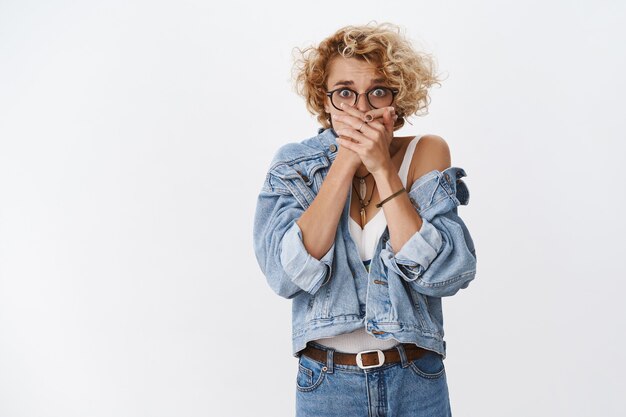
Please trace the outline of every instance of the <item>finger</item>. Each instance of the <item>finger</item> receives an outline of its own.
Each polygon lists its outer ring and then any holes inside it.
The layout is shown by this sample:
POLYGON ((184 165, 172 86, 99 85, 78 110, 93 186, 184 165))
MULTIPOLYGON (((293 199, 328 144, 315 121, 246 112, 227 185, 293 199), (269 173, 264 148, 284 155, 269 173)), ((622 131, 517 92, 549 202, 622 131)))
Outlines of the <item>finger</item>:
POLYGON ((395 110, 393 106, 378 109, 374 109, 367 112, 362 112, 355 107, 341 102, 340 108, 345 112, 350 115, 368 123, 376 119, 380 118, 382 119, 386 109, 391 109, 393 115, 395 114, 395 110))
POLYGON ((364 113, 359 110, 355 107, 350 105, 346 105, 345 103, 341 103, 340 108, 348 114, 357 118, 361 120, 361 121, 365 121, 364 117, 364 113))
POLYGON ((393 109, 393 107, 390 107, 388 111, 383 117, 383 119, 384 129, 390 133, 393 133, 393 128, 398 118, 398 116, 393 109))
MULTIPOLYGON (((384 133, 388 131, 388 127, 385 123, 384 117, 385 113, 383 108, 383 112, 379 112, 380 116, 381 117, 377 118, 370 122, 367 122, 368 126, 369 126, 380 133, 384 133)), ((376 110, 380 110, 382 109, 378 109, 376 110)))
POLYGON ((384 121, 381 116, 381 118, 375 119, 374 121, 366 123, 370 126, 370 127, 378 131, 382 131, 385 129, 385 125, 381 122, 385 122, 384 121))
POLYGON ((338 115, 334 116, 334 120, 341 122, 346 125, 350 128, 352 128, 357 131, 365 133, 374 133, 376 129, 373 129, 365 122, 361 119, 348 115, 338 115))
POLYGON ((353 142, 349 139, 347 139, 339 137, 337 140, 339 146, 343 147, 358 154, 360 156, 358 145, 359 147, 359 144, 353 142))
POLYGON ((393 107, 389 108, 388 107, 383 116, 383 123, 385 127, 385 129, 389 132, 393 132, 393 126, 397 119, 398 119, 398 115, 393 111, 393 107))
POLYGON ((342 128, 337 130, 336 131, 338 135, 346 137, 354 140, 358 146, 366 143, 371 140, 370 138, 355 129, 346 128, 342 128))
POLYGON ((389 109, 392 111, 392 114, 395 114, 395 107, 391 106, 378 109, 374 109, 367 112, 362 112, 355 107, 341 102, 340 106, 342 110, 351 115, 355 117, 364 121, 369 122, 377 118, 382 118, 386 110, 389 109))
POLYGON ((369 122, 367 122, 370 127, 381 133, 386 132, 393 132, 393 125, 395 124, 395 120, 397 120, 397 116, 393 107, 389 107, 391 108, 376 109, 376 113, 370 112, 366 113, 365 116, 366 117, 372 114, 376 114, 380 116, 376 118, 369 122), (389 113, 391 117, 391 122, 387 121, 386 116, 389 113))
MULTIPOLYGON (((372 116, 367 116, 367 114, 359 110, 355 107, 343 103, 339 106, 349 115, 358 120, 358 122, 355 121, 354 124, 349 125, 353 127, 358 130, 364 131, 365 125, 360 123, 368 123, 376 118, 372 116)), ((344 120, 355 120, 348 117, 344 120)))
MULTIPOLYGON (((366 112, 364 117, 366 122, 370 122, 376 119, 383 118, 384 113, 387 108, 381 108, 379 109, 374 109, 367 112, 366 112)), ((395 110, 392 106, 391 108, 392 110, 392 114, 395 114, 395 110)))

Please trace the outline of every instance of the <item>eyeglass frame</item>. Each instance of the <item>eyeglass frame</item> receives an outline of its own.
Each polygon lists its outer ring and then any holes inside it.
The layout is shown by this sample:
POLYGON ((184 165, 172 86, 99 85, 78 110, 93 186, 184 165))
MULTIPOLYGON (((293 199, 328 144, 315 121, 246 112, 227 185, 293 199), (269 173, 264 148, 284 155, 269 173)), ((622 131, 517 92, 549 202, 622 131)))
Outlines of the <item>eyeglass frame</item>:
POLYGON ((335 89, 331 91, 327 91, 326 94, 329 98, 333 107, 338 110, 343 111, 343 110, 337 107, 334 103, 332 99, 332 95, 337 91, 342 90, 348 90, 357 95, 353 105, 357 104, 360 95, 365 94, 367 102, 373 109, 379 109, 371 104, 369 97, 369 93, 375 90, 380 88, 384 88, 390 90, 392 94, 392 100, 390 105, 394 102, 395 98, 399 91, 399 90, 384 86, 376 86, 362 93, 357 92, 349 88, 344 86, 345 87, 340 87, 335 89))

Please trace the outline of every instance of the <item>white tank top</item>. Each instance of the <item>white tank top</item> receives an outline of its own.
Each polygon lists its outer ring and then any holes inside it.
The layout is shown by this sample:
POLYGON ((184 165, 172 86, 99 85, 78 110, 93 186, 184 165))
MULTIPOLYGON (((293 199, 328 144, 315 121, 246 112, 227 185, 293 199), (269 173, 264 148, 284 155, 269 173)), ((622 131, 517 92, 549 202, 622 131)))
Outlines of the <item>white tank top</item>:
MULTIPOLYGON (((365 350, 379 349, 383 350, 391 348, 400 342, 393 338, 385 340, 381 340, 366 332, 365 327, 361 327, 355 331, 334 336, 314 340, 316 343, 333 348, 338 351, 349 353, 356 353, 365 350)), ((382 207, 371 220, 368 221, 362 230, 361 226, 349 215, 349 227, 350 233, 358 248, 361 259, 369 273, 371 259, 377 243, 385 229, 387 224, 382 207)), ((406 151, 398 173, 404 187, 407 188, 408 172, 416 144, 420 137, 416 136, 409 144, 406 151)))

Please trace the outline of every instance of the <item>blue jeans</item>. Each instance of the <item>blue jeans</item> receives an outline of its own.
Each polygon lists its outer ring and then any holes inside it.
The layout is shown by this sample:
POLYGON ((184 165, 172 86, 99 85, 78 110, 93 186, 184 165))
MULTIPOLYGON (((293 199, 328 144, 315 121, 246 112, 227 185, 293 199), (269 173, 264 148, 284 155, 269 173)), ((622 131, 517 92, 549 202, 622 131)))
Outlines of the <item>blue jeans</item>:
POLYGON ((309 344, 326 351, 327 355, 326 365, 304 355, 299 356, 296 386, 296 417, 420 417, 450 417, 451 413, 445 369, 441 355, 430 350, 423 356, 412 361, 408 361, 402 344, 396 345, 401 358, 400 363, 385 363, 379 367, 362 369, 355 365, 344 365, 332 363, 335 350, 310 341, 309 344))

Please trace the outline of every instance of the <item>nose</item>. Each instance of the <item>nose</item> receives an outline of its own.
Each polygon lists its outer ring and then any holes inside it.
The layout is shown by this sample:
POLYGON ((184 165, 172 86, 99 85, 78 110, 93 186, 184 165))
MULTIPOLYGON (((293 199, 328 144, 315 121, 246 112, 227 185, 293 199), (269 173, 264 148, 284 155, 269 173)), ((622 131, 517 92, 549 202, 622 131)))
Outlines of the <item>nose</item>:
POLYGON ((372 109, 372 108, 369 103, 365 94, 360 94, 357 98, 356 108, 361 111, 366 112, 372 109))

